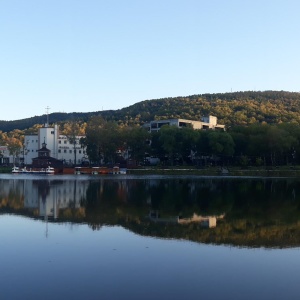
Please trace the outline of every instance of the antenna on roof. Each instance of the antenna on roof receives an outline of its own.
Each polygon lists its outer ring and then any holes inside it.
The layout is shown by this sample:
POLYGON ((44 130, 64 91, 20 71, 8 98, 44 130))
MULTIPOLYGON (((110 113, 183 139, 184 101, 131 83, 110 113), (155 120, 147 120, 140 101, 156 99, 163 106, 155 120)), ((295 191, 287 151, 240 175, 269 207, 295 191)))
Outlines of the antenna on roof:
POLYGON ((45 127, 48 127, 49 125, 49 112, 50 108, 48 105, 46 108, 47 120, 47 122, 45 127))

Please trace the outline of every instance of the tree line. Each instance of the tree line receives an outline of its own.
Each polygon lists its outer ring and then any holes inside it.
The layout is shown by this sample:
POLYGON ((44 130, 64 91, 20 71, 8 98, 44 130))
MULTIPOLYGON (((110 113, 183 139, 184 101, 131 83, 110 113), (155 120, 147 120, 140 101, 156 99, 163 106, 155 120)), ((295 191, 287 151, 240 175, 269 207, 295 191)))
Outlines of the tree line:
MULTIPOLYGON (((73 121, 61 124, 60 129, 61 134, 65 134, 70 142, 75 141, 75 136, 82 135, 81 143, 86 149, 89 160, 92 164, 113 164, 130 159, 137 164, 149 164, 149 157, 157 157, 162 165, 195 165, 200 167, 209 165, 226 166, 266 166, 295 165, 300 163, 300 127, 292 123, 270 124, 255 124, 227 127, 227 131, 209 130, 195 130, 191 127, 179 128, 175 126, 163 126, 158 132, 150 133, 141 126, 135 125, 129 126, 112 121, 108 121, 100 116, 93 116, 86 122, 73 121)), ((0 145, 6 145, 12 155, 17 156, 22 152, 25 134, 36 132, 41 125, 37 125, 27 130, 15 130, 8 133, 0 132, 0 145)))
POLYGON ((221 166, 236 165, 244 167, 251 166, 267 166, 294 165, 300 163, 300 127, 290 123, 274 124, 254 124, 246 126, 238 126, 230 127, 227 131, 209 130, 195 130, 191 127, 179 128, 172 126, 164 125, 158 132, 150 133, 140 126, 119 126, 114 122, 104 120, 100 117, 94 117, 87 123, 85 143, 90 160, 97 163, 101 161, 114 162, 124 159, 124 153, 141 164, 149 163, 147 157, 158 157, 162 165, 195 165, 199 166, 216 165, 221 166))

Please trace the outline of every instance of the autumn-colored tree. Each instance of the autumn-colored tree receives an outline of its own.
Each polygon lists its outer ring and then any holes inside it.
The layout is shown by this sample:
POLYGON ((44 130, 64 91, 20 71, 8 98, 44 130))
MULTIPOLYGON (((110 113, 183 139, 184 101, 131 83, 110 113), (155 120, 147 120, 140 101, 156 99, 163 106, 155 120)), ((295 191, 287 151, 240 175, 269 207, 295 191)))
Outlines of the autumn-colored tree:
POLYGON ((5 141, 10 154, 11 155, 13 156, 13 161, 14 165, 16 161, 16 157, 18 157, 21 151, 22 147, 22 142, 18 139, 14 137, 7 137, 5 141))
POLYGON ((85 129, 79 122, 75 121, 70 121, 66 123, 65 123, 62 130, 62 134, 64 134, 67 138, 68 140, 73 146, 74 160, 74 164, 78 163, 77 162, 77 147, 78 149, 80 145, 81 147, 80 140, 80 136, 84 135, 85 133, 85 129))

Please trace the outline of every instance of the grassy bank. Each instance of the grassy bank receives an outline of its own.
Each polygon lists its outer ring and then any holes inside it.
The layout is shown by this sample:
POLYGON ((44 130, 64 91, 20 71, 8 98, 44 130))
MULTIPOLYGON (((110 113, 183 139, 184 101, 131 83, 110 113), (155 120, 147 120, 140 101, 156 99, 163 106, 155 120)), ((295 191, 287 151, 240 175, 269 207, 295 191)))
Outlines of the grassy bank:
POLYGON ((11 167, 0 167, 0 173, 11 173, 12 169, 11 167))
POLYGON ((243 169, 236 167, 226 169, 227 171, 223 171, 218 167, 212 167, 200 169, 195 168, 183 167, 164 168, 154 167, 149 168, 129 169, 127 174, 140 175, 188 175, 211 176, 243 176, 274 177, 300 177, 300 168, 296 167, 292 169, 287 167, 283 167, 270 169, 260 168, 247 169, 243 169))

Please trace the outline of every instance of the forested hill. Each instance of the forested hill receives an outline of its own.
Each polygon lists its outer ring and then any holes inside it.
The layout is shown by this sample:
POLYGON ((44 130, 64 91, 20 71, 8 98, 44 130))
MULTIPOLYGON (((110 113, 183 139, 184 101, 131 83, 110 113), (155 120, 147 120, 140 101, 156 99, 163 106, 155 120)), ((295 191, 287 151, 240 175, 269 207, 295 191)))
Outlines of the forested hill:
MULTIPOLYGON (((114 110, 85 113, 55 113, 49 114, 49 119, 50 123, 58 123, 70 120, 78 120, 87 121, 92 115, 100 115, 106 119, 129 125, 134 124, 142 124, 151 120, 163 118, 179 118, 199 120, 202 117, 210 114, 218 117, 218 123, 229 126, 238 125, 245 125, 255 123, 261 123, 265 122, 271 124, 286 122, 291 122, 296 124, 300 124, 300 93, 280 91, 271 91, 257 92, 250 91, 242 92, 194 95, 184 97, 166 98, 154 100, 147 100, 119 110, 114 110)), ((6 132, 16 129, 22 130, 31 127, 36 124, 44 124, 48 118, 45 115, 14 121, 0 121, 0 130, 6 132)))

